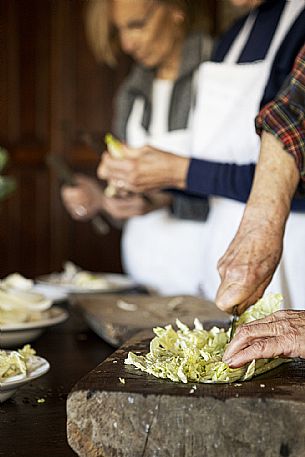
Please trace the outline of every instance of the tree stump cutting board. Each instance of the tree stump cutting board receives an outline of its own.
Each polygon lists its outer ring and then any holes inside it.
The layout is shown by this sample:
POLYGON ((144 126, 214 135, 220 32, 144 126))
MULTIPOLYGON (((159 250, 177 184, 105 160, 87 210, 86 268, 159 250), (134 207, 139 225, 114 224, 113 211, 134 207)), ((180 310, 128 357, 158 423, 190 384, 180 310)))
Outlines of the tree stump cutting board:
POLYGON ((214 303, 192 296, 171 296, 163 297, 156 295, 135 295, 92 294, 88 295, 75 295, 71 297, 71 303, 79 309, 90 327, 101 337, 114 346, 119 347, 126 341, 141 330, 146 329, 150 329, 156 326, 164 326, 168 324, 175 324, 176 317, 189 326, 193 326, 194 318, 197 317, 209 327, 213 324, 223 326, 229 320, 228 315, 217 308, 214 303))
POLYGON ((265 374, 244 383, 222 384, 195 384, 182 384, 156 378, 123 364, 129 350, 139 354, 147 352, 151 334, 146 332, 136 336, 76 384, 69 396, 67 404, 67 427, 69 444, 79 456, 84 457, 305 457, 305 361, 296 361, 285 364, 265 374))

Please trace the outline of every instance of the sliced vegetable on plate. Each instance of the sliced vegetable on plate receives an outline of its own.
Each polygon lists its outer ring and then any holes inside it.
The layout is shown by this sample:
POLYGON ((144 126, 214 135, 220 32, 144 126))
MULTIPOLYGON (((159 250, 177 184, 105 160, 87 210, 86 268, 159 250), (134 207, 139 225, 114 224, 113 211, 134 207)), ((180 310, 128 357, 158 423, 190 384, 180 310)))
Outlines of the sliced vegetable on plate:
POLYGON ((50 366, 46 360, 36 355, 36 351, 27 345, 17 351, 12 351, 0 350, 0 403, 6 400, 13 395, 18 388, 31 381, 43 375, 49 370, 50 366))

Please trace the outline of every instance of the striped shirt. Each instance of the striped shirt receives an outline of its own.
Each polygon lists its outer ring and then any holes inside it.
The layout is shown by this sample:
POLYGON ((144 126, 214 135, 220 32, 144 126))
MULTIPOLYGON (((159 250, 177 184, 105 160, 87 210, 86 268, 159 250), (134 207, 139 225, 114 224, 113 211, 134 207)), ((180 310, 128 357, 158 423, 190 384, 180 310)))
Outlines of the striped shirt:
POLYGON ((256 122, 256 128, 259 135, 263 130, 273 134, 282 142, 283 146, 288 153, 292 154, 300 171, 302 181, 305 181, 305 44, 297 57, 291 74, 283 89, 274 100, 263 108, 257 117, 256 122))

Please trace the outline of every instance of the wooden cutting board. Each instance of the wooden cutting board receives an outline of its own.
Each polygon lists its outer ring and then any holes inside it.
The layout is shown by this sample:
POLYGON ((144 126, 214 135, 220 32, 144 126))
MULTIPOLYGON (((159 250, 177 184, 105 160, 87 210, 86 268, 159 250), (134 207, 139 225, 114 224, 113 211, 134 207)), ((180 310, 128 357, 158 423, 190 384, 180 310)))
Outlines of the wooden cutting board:
POLYGON ((84 457, 98 456, 103 457, 237 457, 305 457, 305 361, 298 361, 285 364, 265 374, 244 383, 224 384, 195 384, 182 384, 156 378, 141 372, 132 367, 124 365, 124 360, 130 350, 140 354, 146 353, 152 334, 145 332, 134 337, 105 361, 76 384, 69 396, 67 404, 67 426, 69 443, 78 455, 84 457), (120 382, 120 378, 124 380, 124 384, 120 382))
POLYGON ((228 315, 217 308, 214 303, 192 296, 175 296, 163 297, 155 295, 119 295, 92 294, 88 295, 73 295, 70 302, 79 309, 90 327, 100 336, 112 345, 118 347, 141 330, 146 329, 150 329, 156 326, 164 326, 168 324, 175 324, 176 317, 189 326, 193 326, 194 318, 197 317, 208 327, 215 325, 223 326, 228 324, 228 315))

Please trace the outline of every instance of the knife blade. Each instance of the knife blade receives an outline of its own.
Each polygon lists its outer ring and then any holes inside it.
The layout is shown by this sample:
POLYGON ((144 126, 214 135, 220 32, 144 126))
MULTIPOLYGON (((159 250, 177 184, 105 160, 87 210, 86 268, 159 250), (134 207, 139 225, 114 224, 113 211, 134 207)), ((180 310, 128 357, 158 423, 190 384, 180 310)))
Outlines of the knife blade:
MULTIPOLYGON (((63 157, 53 154, 49 154, 46 158, 46 162, 49 167, 53 170, 61 181, 65 184, 70 186, 74 186, 76 185, 73 171, 69 167, 66 163, 62 158, 63 157)), ((99 215, 95 215, 90 221, 95 231, 101 235, 105 235, 109 233, 110 228, 107 222, 99 215)))
POLYGON ((235 305, 233 308, 232 318, 231 319, 229 339, 228 342, 230 343, 235 333, 236 329, 236 327, 238 319, 238 315, 237 311, 238 309, 238 305, 235 305))

